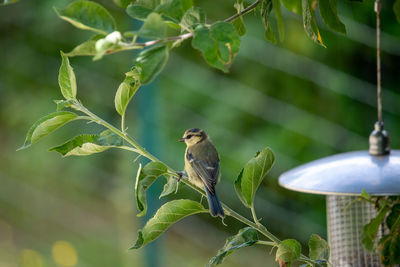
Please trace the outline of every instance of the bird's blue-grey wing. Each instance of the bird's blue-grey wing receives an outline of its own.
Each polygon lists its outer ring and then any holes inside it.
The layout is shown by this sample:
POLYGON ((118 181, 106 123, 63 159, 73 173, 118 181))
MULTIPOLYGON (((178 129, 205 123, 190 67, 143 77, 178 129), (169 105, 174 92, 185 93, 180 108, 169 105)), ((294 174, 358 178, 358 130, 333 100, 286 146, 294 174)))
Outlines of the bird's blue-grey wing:
POLYGON ((209 191, 213 194, 215 193, 215 186, 218 180, 219 170, 219 160, 213 162, 209 160, 205 159, 198 159, 193 156, 193 155, 189 150, 186 156, 188 161, 196 173, 202 180, 205 185, 209 191))

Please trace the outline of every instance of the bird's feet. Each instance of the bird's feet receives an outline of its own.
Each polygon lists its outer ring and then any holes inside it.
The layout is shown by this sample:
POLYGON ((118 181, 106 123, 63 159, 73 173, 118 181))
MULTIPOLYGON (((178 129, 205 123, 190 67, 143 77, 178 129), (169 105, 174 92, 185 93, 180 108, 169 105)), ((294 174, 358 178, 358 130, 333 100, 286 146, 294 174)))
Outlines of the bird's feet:
POLYGON ((187 178, 186 173, 185 171, 177 171, 176 173, 177 175, 177 179, 179 183, 183 177, 187 178))

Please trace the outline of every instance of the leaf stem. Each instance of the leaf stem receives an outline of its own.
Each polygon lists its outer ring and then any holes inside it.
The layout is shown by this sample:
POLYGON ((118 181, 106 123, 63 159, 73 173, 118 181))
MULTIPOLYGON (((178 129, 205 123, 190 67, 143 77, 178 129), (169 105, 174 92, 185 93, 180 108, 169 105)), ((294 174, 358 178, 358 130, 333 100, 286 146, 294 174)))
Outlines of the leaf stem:
POLYGON ((276 243, 269 241, 260 240, 256 242, 256 244, 270 246, 274 247, 275 245, 276 247, 276 243))
POLYGON ((260 224, 258 219, 257 218, 256 213, 254 207, 254 202, 253 205, 251 207, 251 211, 253 219, 253 220, 256 224, 260 224))
POLYGON ((123 114, 121 116, 121 131, 125 134, 126 134, 125 123, 125 112, 123 112, 123 114))

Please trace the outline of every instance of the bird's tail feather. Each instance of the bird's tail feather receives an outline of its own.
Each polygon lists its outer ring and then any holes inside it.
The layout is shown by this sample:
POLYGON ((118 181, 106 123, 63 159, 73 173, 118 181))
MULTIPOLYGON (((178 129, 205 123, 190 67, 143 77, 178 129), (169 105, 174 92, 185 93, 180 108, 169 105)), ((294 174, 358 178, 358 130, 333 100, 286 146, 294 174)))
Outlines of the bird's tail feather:
POLYGON ((211 215, 215 217, 218 216, 224 218, 225 216, 223 209, 215 191, 213 195, 206 187, 205 190, 207 194, 207 198, 210 211, 211 215))

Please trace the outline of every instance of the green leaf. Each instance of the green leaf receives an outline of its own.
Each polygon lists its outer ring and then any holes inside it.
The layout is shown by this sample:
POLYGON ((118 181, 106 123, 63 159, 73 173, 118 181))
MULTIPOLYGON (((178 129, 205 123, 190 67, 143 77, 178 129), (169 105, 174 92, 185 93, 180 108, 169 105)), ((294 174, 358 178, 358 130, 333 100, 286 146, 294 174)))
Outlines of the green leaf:
POLYGON ((308 246, 309 244, 309 258, 313 260, 328 260, 329 256, 329 247, 328 243, 324 239, 319 236, 315 234, 312 234, 309 241, 308 246))
POLYGON ((181 1, 179 0, 163 0, 161 5, 158 6, 154 11, 162 15, 162 16, 165 20, 170 21, 175 23, 179 23, 185 11, 182 7, 181 1))
POLYGON ((192 46, 197 49, 201 51, 204 57, 208 64, 221 70, 227 72, 228 68, 239 50, 240 44, 240 38, 238 34, 232 24, 225 22, 218 22, 213 24, 210 29, 204 26, 199 26, 195 29, 194 36, 192 42, 192 46))
POLYGON ((144 38, 155 39, 161 39, 165 37, 166 33, 166 25, 161 17, 158 13, 150 13, 144 22, 138 33, 139 36, 144 38))
POLYGON ((128 15, 135 19, 144 20, 145 20, 150 13, 152 13, 155 8, 160 5, 161 1, 159 0, 137 0, 132 3, 126 8, 126 11, 128 15))
POLYGON ((380 259, 381 263, 385 266, 392 266, 396 264, 400 264, 400 237, 399 233, 393 233, 395 234, 390 234, 382 237, 379 242, 378 248, 380 253, 380 259))
POLYGON ((232 59, 238 52, 240 47, 240 38, 238 34, 235 30, 231 23, 223 22, 216 22, 218 23, 214 23, 211 27, 211 35, 214 40, 218 42, 219 46, 221 43, 227 49, 229 48, 232 59))
POLYGON ((181 4, 183 10, 186 11, 190 9, 193 5, 193 0, 180 0, 181 4))
POLYGON ((247 32, 242 16, 238 18, 233 21, 232 20, 232 25, 234 26, 236 30, 239 35, 240 36, 244 36, 247 32))
POLYGON ((203 24, 205 23, 206 15, 202 9, 198 7, 192 7, 186 11, 181 20, 180 25, 182 29, 182 32, 187 31, 192 32, 198 25, 203 24))
POLYGON ((385 204, 380 210, 375 218, 374 218, 367 224, 363 226, 361 235, 362 243, 365 249, 372 251, 375 249, 375 243, 377 234, 380 226, 384 220, 387 213, 390 210, 385 204))
POLYGON ((248 207, 252 207, 254 199, 255 194, 264 177, 269 171, 272 167, 275 159, 272 151, 267 146, 267 148, 256 154, 256 156, 249 161, 244 167, 235 182, 235 187, 236 191, 244 205, 248 207))
POLYGON ((292 12, 301 16, 302 14, 302 0, 281 0, 282 3, 285 8, 292 12))
POLYGON ((76 27, 84 30, 88 30, 105 35, 112 32, 116 29, 116 24, 114 19, 108 11, 101 5, 95 2, 83 0, 79 0, 71 3, 63 10, 56 10, 57 15, 62 19, 70 23, 76 27))
POLYGON ((370 194, 365 191, 365 190, 364 188, 361 194, 361 197, 367 200, 370 200, 371 198, 370 194))
POLYGON ((62 63, 60 67, 59 73, 58 80, 62 95, 63 95, 65 99, 75 99, 76 97, 77 90, 76 79, 73 69, 70 65, 68 57, 61 51, 62 63))
POLYGON ((117 111, 121 116, 124 114, 128 104, 140 86, 140 71, 137 67, 133 67, 130 71, 125 74, 126 76, 123 82, 120 84, 115 96, 114 103, 115 101, 115 108, 117 111))
POLYGON ((120 7, 125 8, 130 4, 132 0, 113 0, 113 1, 116 5, 120 7))
POLYGON ((227 256, 236 250, 245 247, 251 246, 255 244, 258 240, 258 235, 257 230, 254 229, 250 227, 247 227, 242 229, 234 236, 229 237, 226 241, 225 245, 218 252, 218 254, 209 261, 208 266, 215 266, 222 263, 225 257, 227 256))
POLYGON ((35 122, 28 132, 26 138, 24 145, 17 150, 21 150, 29 147, 33 144, 37 142, 41 139, 53 132, 57 129, 65 124, 78 118, 78 115, 72 112, 62 111, 58 111, 45 116, 35 122))
POLYGON ((211 36, 210 31, 207 27, 203 26, 198 26, 195 30, 193 39, 192 40, 192 46, 196 49, 200 50, 207 63, 212 66, 222 70, 226 73, 227 69, 226 66, 219 60, 217 50, 218 52, 218 46, 211 36))
POLYGON ((314 12, 312 9, 309 2, 313 0, 302 0, 303 21, 304 28, 308 36, 315 42, 321 45, 321 46, 326 47, 323 42, 316 23, 314 17, 314 12))
POLYGON ((396 204, 392 206, 391 211, 387 217, 386 218, 386 224, 387 226, 391 231, 392 232, 396 230, 400 224, 400 204, 396 204))
MULTIPOLYGON (((239 16, 238 18, 232 21, 232 24, 235 28, 238 34, 241 36, 245 35, 247 31, 244 23, 243 16, 239 16)), ((241 0, 234 4, 235 9, 237 10, 237 14, 239 14, 244 10, 243 1, 241 1, 241 0)))
POLYGON ((287 266, 290 266, 291 263, 299 259, 301 254, 301 246, 299 242, 297 240, 293 239, 286 239, 281 242, 278 247, 276 254, 276 261, 281 262, 287 263, 287 266))
POLYGON ((267 39, 265 40, 267 40, 273 44, 276 44, 277 42, 275 34, 272 29, 270 25, 268 25, 265 31, 264 37, 267 39))
POLYGON ((154 11, 153 10, 143 6, 132 4, 130 4, 126 9, 127 14, 131 17, 135 19, 141 20, 145 20, 149 14, 150 14, 154 11))
POLYGON ((121 147, 123 142, 122 138, 113 133, 109 130, 105 130, 99 135, 94 135, 84 134, 76 136, 65 143, 61 145, 54 147, 50 148, 49 151, 55 151, 61 153, 64 157, 71 156, 85 156, 93 154, 102 152, 110 148, 115 147, 121 147))
POLYGON ((393 5, 393 10, 396 16, 398 22, 400 23, 400 0, 396 0, 393 5))
POLYGON ((15 3, 19 1, 20 0, 3 0, 0 2, 0 6, 2 6, 15 3))
POLYGON ((318 0, 319 8, 321 16, 326 25, 328 26, 333 30, 341 33, 346 34, 346 31, 345 26, 340 20, 337 13, 337 0, 318 0))
POLYGON ((276 39, 275 34, 272 29, 271 26, 271 24, 269 20, 270 18, 270 13, 272 10, 272 0, 263 0, 261 4, 261 8, 260 13, 261 11, 261 16, 265 31, 265 38, 269 41, 274 44, 276 44, 276 39))
POLYGON ((168 48, 165 46, 157 46, 159 47, 154 47, 144 50, 137 56, 135 64, 141 68, 141 79, 142 84, 146 84, 151 82, 155 77, 164 67, 167 61, 168 57, 168 48))
POLYGON ((243 204, 247 206, 245 197, 243 196, 241 188, 242 180, 244 169, 242 169, 234 183, 235 190, 239 198, 243 204))
POLYGON ((167 183, 164 185, 163 190, 159 197, 160 198, 164 197, 177 192, 179 187, 179 183, 177 179, 169 175, 164 175, 167 179, 167 183))
POLYGON ((191 200, 183 199, 175 200, 168 202, 162 206, 150 220, 146 224, 143 229, 139 231, 138 238, 135 244, 131 249, 137 249, 141 247, 154 240, 170 227, 174 223, 187 216, 199 213, 204 213, 209 212, 199 203, 191 200))
POLYGON ((400 237, 399 233, 393 233, 395 234, 390 234, 382 237, 379 243, 380 260, 383 265, 386 266, 392 266, 396 264, 400 264, 400 237))
POLYGON ((273 4, 274 12, 275 10, 275 16, 277 21, 278 27, 278 31, 281 43, 284 39, 284 24, 282 15, 281 10, 280 0, 272 0, 273 4))
POLYGON ((143 169, 140 163, 136 178, 135 188, 136 200, 137 206, 140 212, 137 216, 141 217, 145 215, 147 211, 146 191, 157 178, 162 175, 166 173, 168 169, 166 165, 160 162, 149 162, 143 169))
POLYGON ((69 53, 65 53, 65 55, 69 57, 80 56, 95 56, 97 53, 96 46, 96 42, 104 36, 102 35, 95 35, 95 36, 87 41, 84 42, 77 46, 71 51, 69 53))

